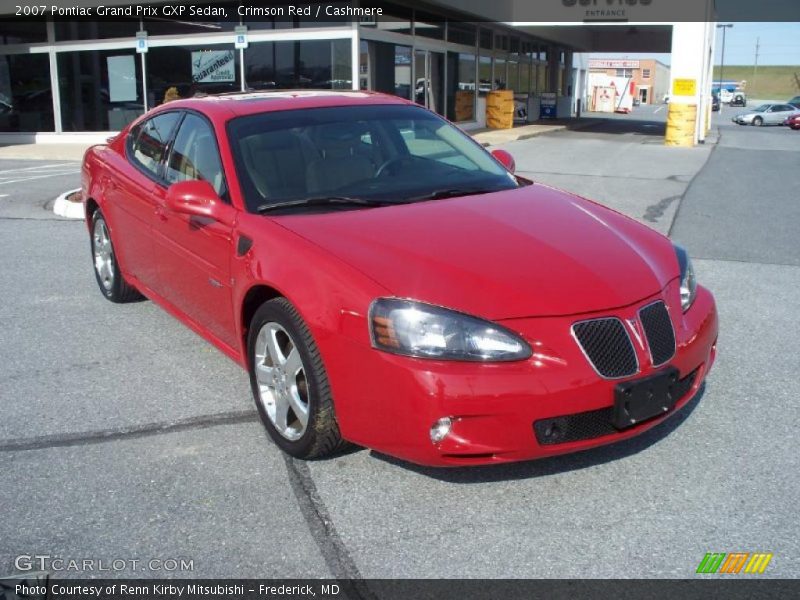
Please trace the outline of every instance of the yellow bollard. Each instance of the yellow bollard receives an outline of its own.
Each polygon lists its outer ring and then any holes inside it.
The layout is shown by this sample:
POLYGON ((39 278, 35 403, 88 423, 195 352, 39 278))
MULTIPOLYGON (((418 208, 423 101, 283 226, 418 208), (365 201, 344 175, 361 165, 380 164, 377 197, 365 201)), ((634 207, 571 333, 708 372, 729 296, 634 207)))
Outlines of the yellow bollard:
POLYGON ((513 90, 496 90, 488 93, 486 103, 486 122, 488 128, 495 129, 509 129, 513 127, 514 107, 514 103, 513 90))
POLYGON ((670 146, 693 147, 694 142, 697 112, 697 106, 694 104, 682 104, 670 102, 668 111, 667 124, 665 139, 665 145, 670 146))

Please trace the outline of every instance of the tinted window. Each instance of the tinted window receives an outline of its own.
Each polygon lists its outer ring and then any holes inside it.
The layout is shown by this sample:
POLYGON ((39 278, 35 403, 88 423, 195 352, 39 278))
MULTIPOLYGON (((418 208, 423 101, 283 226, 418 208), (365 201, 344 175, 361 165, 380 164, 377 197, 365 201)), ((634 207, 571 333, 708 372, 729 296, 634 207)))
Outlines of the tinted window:
POLYGON ((139 125, 132 134, 133 141, 130 148, 130 156, 133 162, 152 174, 158 176, 160 163, 165 156, 171 133, 178 121, 180 114, 175 111, 158 115, 139 125))
POLYGON ((203 180, 210 183, 221 198, 225 193, 225 181, 214 132, 208 123, 202 118, 193 114, 187 114, 177 133, 165 174, 167 181, 171 183, 188 180, 203 180))

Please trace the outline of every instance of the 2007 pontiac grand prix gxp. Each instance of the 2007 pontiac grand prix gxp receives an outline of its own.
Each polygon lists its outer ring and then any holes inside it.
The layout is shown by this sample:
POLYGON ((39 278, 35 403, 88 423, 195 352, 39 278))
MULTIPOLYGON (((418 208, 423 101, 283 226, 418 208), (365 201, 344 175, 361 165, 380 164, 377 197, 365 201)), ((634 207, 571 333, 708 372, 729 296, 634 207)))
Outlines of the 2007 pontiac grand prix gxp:
POLYGON ((687 253, 658 233, 596 203, 514 176, 511 156, 498 150, 494 156, 436 114, 405 100, 373 93, 301 91, 226 95, 169 102, 144 115, 107 144, 89 149, 83 163, 82 186, 97 282, 107 299, 120 303, 146 295, 249 370, 254 399, 266 429, 279 447, 295 457, 314 458, 337 452, 348 441, 425 465, 466 465, 530 459, 588 448, 638 435, 682 407, 697 391, 714 361, 718 324, 712 293, 697 284, 687 253))

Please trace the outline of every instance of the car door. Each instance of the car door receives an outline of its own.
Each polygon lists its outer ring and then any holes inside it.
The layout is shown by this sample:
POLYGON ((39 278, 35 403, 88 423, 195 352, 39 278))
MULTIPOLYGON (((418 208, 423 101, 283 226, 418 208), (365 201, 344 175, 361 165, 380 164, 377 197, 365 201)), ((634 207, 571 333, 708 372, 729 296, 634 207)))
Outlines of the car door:
POLYGON ((163 161, 166 155, 170 137, 180 118, 180 113, 173 111, 159 114, 138 124, 130 133, 126 142, 124 155, 115 155, 108 165, 105 174, 107 181, 103 182, 105 201, 103 207, 108 214, 112 228, 112 238, 125 270, 143 284, 157 292, 157 273, 152 244, 152 227, 155 215, 156 201, 154 194, 163 161))
POLYGON ((232 238, 237 211, 229 203, 226 181, 213 128, 205 118, 195 112, 186 112, 179 126, 164 168, 164 186, 159 186, 155 194, 158 199, 154 229, 154 251, 159 267, 159 288, 167 300, 191 319, 223 342, 233 347, 238 348, 235 333, 230 276, 230 263, 233 249, 232 238), (167 185, 186 180, 206 180, 212 185, 222 203, 221 220, 173 212, 166 205, 167 185))
POLYGON ((773 105, 768 111, 767 118, 767 122, 771 124, 778 124, 782 123, 785 118, 787 114, 787 107, 784 105, 773 105))

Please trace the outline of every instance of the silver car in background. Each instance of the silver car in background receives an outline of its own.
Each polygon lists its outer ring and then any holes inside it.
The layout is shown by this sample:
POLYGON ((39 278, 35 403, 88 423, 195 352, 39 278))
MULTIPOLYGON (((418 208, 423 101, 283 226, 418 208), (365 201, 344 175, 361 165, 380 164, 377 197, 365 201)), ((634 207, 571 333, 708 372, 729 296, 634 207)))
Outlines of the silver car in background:
POLYGON ((763 104, 749 111, 737 115, 732 118, 732 121, 741 125, 753 125, 757 126, 768 125, 780 125, 792 114, 799 112, 797 108, 789 104, 783 104, 776 103, 772 104, 763 104))

